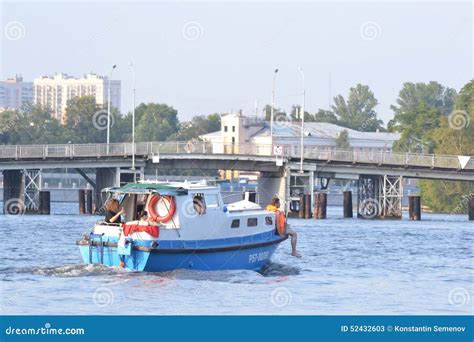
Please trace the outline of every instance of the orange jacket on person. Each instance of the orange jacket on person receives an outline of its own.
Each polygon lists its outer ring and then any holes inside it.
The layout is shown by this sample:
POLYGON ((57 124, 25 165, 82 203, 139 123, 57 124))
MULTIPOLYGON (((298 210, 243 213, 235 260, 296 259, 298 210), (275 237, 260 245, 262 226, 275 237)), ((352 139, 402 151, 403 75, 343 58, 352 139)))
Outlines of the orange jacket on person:
POLYGON ((277 231, 282 237, 285 233, 285 227, 286 223, 285 214, 275 206, 270 204, 266 206, 266 210, 271 212, 275 212, 275 227, 278 228, 277 231))

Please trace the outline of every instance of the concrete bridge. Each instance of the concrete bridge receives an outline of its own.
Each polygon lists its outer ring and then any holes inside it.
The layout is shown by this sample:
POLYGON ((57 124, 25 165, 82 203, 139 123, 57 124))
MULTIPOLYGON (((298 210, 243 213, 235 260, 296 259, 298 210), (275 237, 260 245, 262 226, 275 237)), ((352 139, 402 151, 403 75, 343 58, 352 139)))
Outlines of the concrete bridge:
POLYGON ((143 179, 145 170, 171 170, 175 169, 259 171, 259 203, 267 203, 271 196, 278 194, 284 199, 290 192, 291 181, 311 195, 311 202, 314 203, 313 193, 315 178, 321 178, 323 184, 328 184, 330 179, 349 179, 358 181, 358 207, 362 210, 365 202, 370 199, 371 203, 376 202, 380 208, 379 217, 397 217, 401 215, 401 199, 403 192, 402 178, 415 178, 466 181, 474 181, 474 157, 464 156, 397 153, 382 151, 363 151, 306 147, 303 154, 304 160, 301 165, 299 146, 278 146, 245 144, 237 145, 214 144, 190 141, 192 142, 149 142, 135 143, 91 144, 25 145, 0 145, 0 168, 4 176, 4 203, 13 198, 23 198, 27 208, 33 211, 38 205, 38 194, 41 189, 41 169, 75 168, 96 190, 96 199, 100 204, 100 189, 136 179, 143 179), (88 174, 86 170, 95 169, 95 175, 88 174), (134 153, 135 169, 132 169, 132 157, 134 153))

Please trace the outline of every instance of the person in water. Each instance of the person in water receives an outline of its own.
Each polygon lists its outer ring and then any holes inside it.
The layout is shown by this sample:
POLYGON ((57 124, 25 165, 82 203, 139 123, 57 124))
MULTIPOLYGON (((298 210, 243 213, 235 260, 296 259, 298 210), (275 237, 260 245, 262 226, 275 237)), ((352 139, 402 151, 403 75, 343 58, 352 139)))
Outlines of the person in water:
POLYGON ((294 230, 293 231, 287 223, 286 225, 285 217, 283 212, 280 208, 280 201, 278 197, 274 197, 271 202, 266 208, 266 210, 276 213, 275 217, 277 230, 282 237, 286 234, 291 237, 291 243, 292 251, 291 255, 296 257, 300 257, 299 253, 298 253, 296 248, 297 242, 297 234, 294 230), (284 230, 280 230, 279 227, 283 224, 284 226, 284 230), (283 222, 279 221, 283 219, 283 222))
POLYGON ((116 199, 111 199, 106 205, 106 209, 105 222, 108 223, 122 223, 121 220, 121 215, 125 213, 124 208, 120 209, 120 205, 118 200, 116 199))

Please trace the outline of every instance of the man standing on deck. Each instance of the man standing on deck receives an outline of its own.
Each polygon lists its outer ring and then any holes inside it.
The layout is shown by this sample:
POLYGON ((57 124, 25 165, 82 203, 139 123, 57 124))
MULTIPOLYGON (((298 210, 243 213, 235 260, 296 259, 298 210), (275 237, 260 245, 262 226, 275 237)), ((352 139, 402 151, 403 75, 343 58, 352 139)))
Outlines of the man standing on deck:
POLYGON ((284 236, 285 234, 290 235, 291 239, 292 252, 291 255, 297 257, 301 257, 297 252, 296 248, 297 242, 297 233, 293 230, 290 227, 286 222, 284 212, 280 208, 280 201, 278 197, 273 197, 271 203, 272 204, 267 205, 266 210, 268 211, 275 212, 276 229, 280 236, 284 236), (284 229, 280 229, 280 227, 284 227, 284 229))

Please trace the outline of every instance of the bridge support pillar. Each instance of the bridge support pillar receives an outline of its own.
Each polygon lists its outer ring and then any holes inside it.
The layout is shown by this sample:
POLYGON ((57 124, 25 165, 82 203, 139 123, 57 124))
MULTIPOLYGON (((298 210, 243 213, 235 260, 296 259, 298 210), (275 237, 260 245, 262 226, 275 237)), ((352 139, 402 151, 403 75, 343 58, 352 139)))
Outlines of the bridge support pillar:
POLYGON ((24 170, 7 170, 3 171, 4 179, 4 197, 3 212, 6 214, 11 214, 15 215, 27 213, 40 213, 40 201, 41 179, 41 170, 37 169, 26 169, 24 170))
POLYGON ((401 219, 402 215, 403 182, 401 176, 360 176, 358 184, 358 218, 390 218, 401 219))
POLYGON ((321 192, 320 192, 316 194, 316 201, 314 211, 314 217, 317 219, 326 219, 327 203, 327 193, 321 192))
POLYGON ((315 182, 314 175, 314 171, 310 171, 309 174, 309 184, 310 202, 310 210, 312 211, 315 205, 314 190, 315 182))
POLYGON ((298 204, 299 209, 298 214, 298 218, 303 219, 305 216, 305 196, 302 192, 299 196, 299 206, 298 204))
POLYGON ((374 176, 361 176, 358 181, 358 187, 357 218, 372 218, 379 217, 381 207, 379 189, 380 177, 374 176))
POLYGON ((474 194, 470 194, 468 206, 468 217, 470 221, 474 221, 474 194))
POLYGON ((29 169, 23 171, 24 179, 24 198, 25 208, 27 213, 39 213, 40 203, 40 196, 39 198, 41 187, 41 170, 37 169, 29 169))
POLYGON ((80 189, 78 192, 79 214, 85 214, 86 212, 85 205, 86 199, 85 195, 85 191, 84 189, 80 189))
POLYGON ((409 219, 412 220, 421 220, 421 200, 419 195, 412 195, 410 196, 409 197, 409 219))
POLYGON ((48 191, 40 191, 39 194, 39 214, 48 215, 50 215, 50 192, 48 191))
POLYGON ((131 170, 128 168, 113 167, 109 168, 96 168, 96 175, 94 187, 96 208, 96 212, 103 213, 103 208, 105 199, 102 195, 102 189, 110 187, 117 187, 125 184, 131 182, 142 180, 144 179, 144 169, 139 167, 135 170, 131 170))
POLYGON ((279 197, 281 204, 281 208, 286 210, 287 206, 286 199, 287 189, 289 185, 289 173, 285 172, 283 175, 276 173, 265 172, 261 172, 258 178, 257 192, 258 194, 258 204, 264 208, 271 202, 271 200, 275 195, 279 197))
MULTIPOLYGON (((95 198, 97 205, 97 211, 103 214, 105 212, 103 207, 106 199, 102 195, 102 189, 110 187, 115 187, 120 185, 120 179, 117 178, 118 172, 116 171, 120 168, 97 168, 96 170, 95 189, 94 187, 95 198)), ((85 203, 85 197, 84 199, 84 205, 85 203)), ((84 211, 85 213, 85 206, 84 211)))
POLYGON ((352 192, 350 191, 344 191, 343 194, 343 217, 346 218, 352 218, 353 216, 352 196, 352 192))
POLYGON ((385 175, 383 178, 383 184, 381 196, 382 200, 381 218, 402 219, 402 209, 403 187, 403 178, 400 176, 389 176, 385 175))
POLYGON ((3 193, 3 214, 20 215, 25 212, 24 195, 23 188, 24 190, 23 174, 21 170, 4 170, 3 173, 4 190, 3 193))

